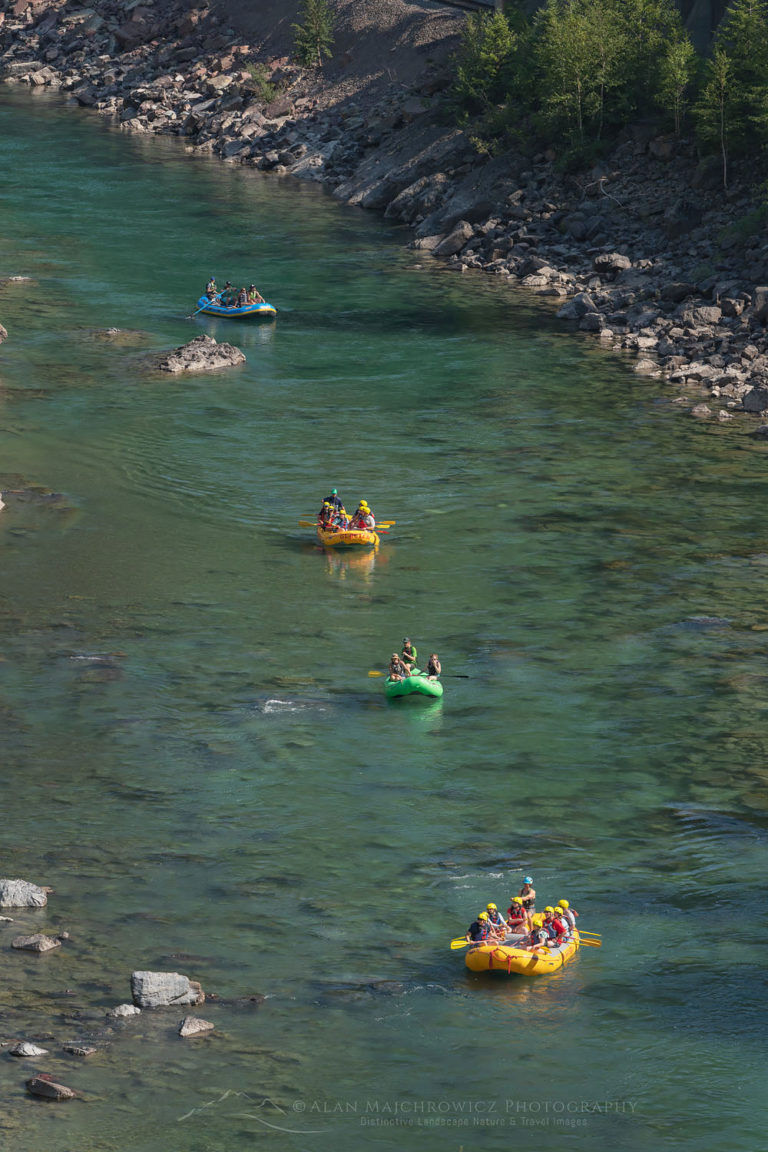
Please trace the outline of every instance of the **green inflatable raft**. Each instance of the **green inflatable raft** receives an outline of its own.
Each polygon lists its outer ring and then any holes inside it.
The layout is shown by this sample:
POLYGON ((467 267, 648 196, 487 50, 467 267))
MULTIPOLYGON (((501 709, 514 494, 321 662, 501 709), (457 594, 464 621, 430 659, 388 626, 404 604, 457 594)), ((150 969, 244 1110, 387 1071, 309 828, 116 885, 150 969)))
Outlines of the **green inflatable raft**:
POLYGON ((401 680, 391 681, 388 676, 384 683, 384 690, 388 698, 393 698, 407 696, 413 694, 421 694, 435 699, 443 696, 443 686, 439 680, 430 680, 425 672, 414 669, 411 675, 401 680))

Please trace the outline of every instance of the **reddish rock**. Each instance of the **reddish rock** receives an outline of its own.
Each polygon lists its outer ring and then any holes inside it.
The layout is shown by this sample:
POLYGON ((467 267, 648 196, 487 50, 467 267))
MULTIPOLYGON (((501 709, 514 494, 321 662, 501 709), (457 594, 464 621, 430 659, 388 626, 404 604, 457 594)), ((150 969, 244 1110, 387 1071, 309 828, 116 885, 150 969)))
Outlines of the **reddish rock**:
POLYGON ((55 1081, 48 1074, 40 1074, 26 1081, 26 1088, 30 1094, 56 1101, 62 1101, 75 1098, 75 1091, 55 1081))

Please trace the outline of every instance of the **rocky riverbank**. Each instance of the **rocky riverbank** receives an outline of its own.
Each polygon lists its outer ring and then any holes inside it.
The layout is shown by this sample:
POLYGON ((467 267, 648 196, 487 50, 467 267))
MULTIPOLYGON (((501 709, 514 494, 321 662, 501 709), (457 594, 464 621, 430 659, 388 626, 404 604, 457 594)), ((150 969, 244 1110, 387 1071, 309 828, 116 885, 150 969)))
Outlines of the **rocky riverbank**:
POLYGON ((289 59, 289 24, 282 6, 266 3, 259 36, 237 22, 237 9, 220 0, 209 7, 95 0, 89 7, 72 10, 65 0, 5 0, 0 7, 0 73, 6 82, 59 90, 76 103, 109 116, 122 131, 180 136, 190 150, 286 176, 322 181, 342 201, 378 211, 412 229, 411 246, 461 272, 484 271, 552 300, 562 321, 635 358, 634 371, 663 380, 664 394, 684 404, 696 417, 728 420, 737 412, 760 414, 768 410, 768 246, 760 232, 761 213, 743 187, 723 192, 717 163, 699 162, 691 145, 640 128, 622 140, 607 163, 586 176, 563 178, 553 155, 481 157, 468 134, 449 122, 443 97, 463 16, 424 1, 339 0, 336 58, 323 77, 297 68, 289 59))

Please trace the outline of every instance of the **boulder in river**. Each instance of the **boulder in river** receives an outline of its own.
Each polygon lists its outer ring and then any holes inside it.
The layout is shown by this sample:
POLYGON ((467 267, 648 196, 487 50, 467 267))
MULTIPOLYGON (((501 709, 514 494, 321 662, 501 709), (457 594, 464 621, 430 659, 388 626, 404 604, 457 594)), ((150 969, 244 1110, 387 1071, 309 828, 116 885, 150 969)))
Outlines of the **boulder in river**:
POLYGON ((208 1033, 214 1029, 215 1025, 198 1017, 188 1016, 181 1021, 178 1033, 180 1037, 187 1038, 202 1034, 208 1033))
POLYGON ((157 363, 158 369, 172 373, 213 371, 245 363, 246 357, 242 351, 230 343, 219 343, 214 339, 206 335, 202 335, 160 357, 157 363))
POLYGON ((181 974, 145 971, 135 971, 131 977, 131 989, 134 1003, 142 1008, 149 1008, 204 1003, 205 996, 200 984, 181 974))
POLYGON ((9 1055, 17 1057, 38 1057, 48 1055, 48 1050, 39 1047, 33 1043, 28 1041, 20 1041, 8 1049, 9 1055))
POLYGON ((20 879, 0 879, 0 908, 44 907, 47 903, 47 890, 31 883, 20 879))
POLYGON ((75 1091, 55 1081, 48 1074, 39 1074, 26 1082, 26 1089, 33 1095, 42 1097, 56 1101, 62 1101, 75 1098, 75 1091))
POLYGON ((18 936, 13 940, 11 945, 13 949, 30 951, 38 953, 44 953, 61 946, 61 939, 38 933, 27 936, 18 936))
POLYGON ((8 333, 4 326, 0 323, 0 344, 8 337, 8 333))

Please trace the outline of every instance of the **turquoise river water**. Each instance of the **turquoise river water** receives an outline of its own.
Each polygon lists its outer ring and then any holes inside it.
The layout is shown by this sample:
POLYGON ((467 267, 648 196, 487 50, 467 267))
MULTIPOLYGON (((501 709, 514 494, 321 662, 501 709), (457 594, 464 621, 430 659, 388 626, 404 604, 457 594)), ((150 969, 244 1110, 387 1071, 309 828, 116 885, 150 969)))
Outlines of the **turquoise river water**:
POLYGON ((179 144, 121 136, 91 114, 7 88, 0 97, 0 275, 32 278, 0 287, 0 318, 11 335, 0 351, 0 483, 9 507, 0 514, 0 713, 2 732, 0 872, 54 887, 48 907, 0 925, 0 1043, 36 1036, 51 1055, 33 1062, 0 1054, 1 1142, 22 1152, 208 1152, 508 1149, 512 1146, 753 1151, 764 1143, 765 925, 761 909, 768 824, 768 559, 765 450, 739 422, 717 427, 686 420, 660 383, 635 379, 628 364, 561 330, 548 311, 491 278, 458 277, 407 252, 403 234, 315 188, 187 155, 179 144), (567 896, 602 941, 553 978, 473 977, 449 943, 490 899, 505 907, 529 871, 544 904, 567 896), (203 983, 212 1035, 183 1042, 176 1009, 110 1026, 106 1009, 130 999, 129 974, 140 967, 180 971, 203 983), (376 554, 330 555, 297 525, 335 484, 349 505, 365 496, 380 517, 398 521, 376 554), (377 671, 406 634, 443 659, 443 701, 386 702, 377 671), (276 323, 250 328, 187 315, 209 274, 256 283, 280 311, 276 323), (169 377, 146 367, 146 356, 207 332, 244 348, 247 364, 213 376, 169 377), (72 1103, 47 1105, 24 1092, 33 1067, 81 1092, 72 1103), (68 930, 72 939, 46 957, 11 950, 18 932, 68 930), (62 1053, 61 1044, 91 1038, 100 1052, 85 1062, 62 1053))

